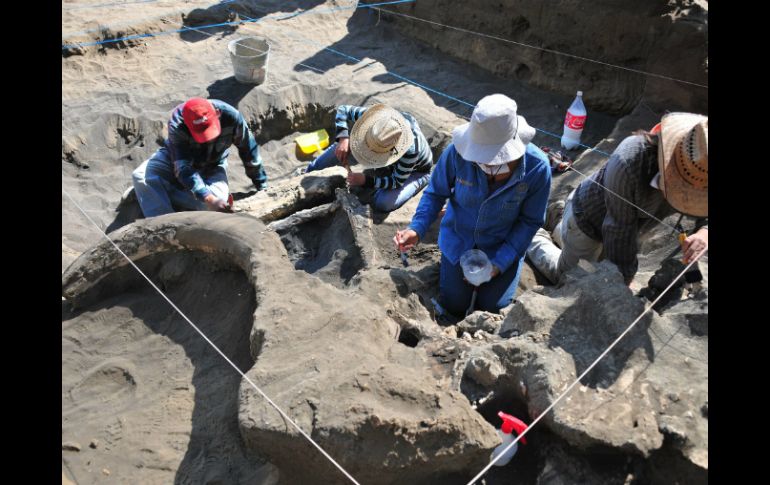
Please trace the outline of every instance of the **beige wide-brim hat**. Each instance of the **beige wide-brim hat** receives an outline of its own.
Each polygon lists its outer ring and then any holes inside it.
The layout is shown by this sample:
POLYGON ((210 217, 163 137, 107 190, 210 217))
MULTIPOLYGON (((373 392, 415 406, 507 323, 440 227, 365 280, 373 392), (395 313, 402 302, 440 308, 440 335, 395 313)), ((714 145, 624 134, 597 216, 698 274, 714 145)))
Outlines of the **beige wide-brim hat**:
POLYGON ((384 167, 400 159, 413 144, 414 138, 410 124, 403 115, 396 110, 383 104, 370 106, 355 123, 350 134, 350 149, 355 160, 366 168, 379 168, 384 167))
POLYGON ((664 116, 661 121, 658 160, 660 175, 660 186, 665 198, 671 206, 678 211, 691 216, 700 217, 708 217, 708 120, 706 116, 688 113, 671 113, 664 116))
POLYGON ((493 165, 501 165, 520 158, 525 153, 527 144, 531 142, 537 131, 527 123, 524 117, 517 115, 517 105, 515 101, 502 94, 494 94, 482 98, 474 109, 470 122, 457 127, 452 131, 453 144, 460 155, 466 160, 482 164, 493 165))

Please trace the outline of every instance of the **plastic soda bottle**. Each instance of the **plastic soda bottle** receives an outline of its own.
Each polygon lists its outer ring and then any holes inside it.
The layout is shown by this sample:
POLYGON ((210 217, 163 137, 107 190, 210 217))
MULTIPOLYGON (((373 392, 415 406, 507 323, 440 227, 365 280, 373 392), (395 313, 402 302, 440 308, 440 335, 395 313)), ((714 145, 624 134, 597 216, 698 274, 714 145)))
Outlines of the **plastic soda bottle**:
POLYGON ((580 144, 580 139, 584 126, 587 114, 585 107, 582 100, 582 91, 578 91, 577 95, 566 114, 561 142, 562 147, 568 150, 572 150, 580 144))
MULTIPOLYGON (((495 459, 515 438, 514 431, 519 435, 528 427, 525 423, 514 417, 501 411, 497 414, 503 421, 501 428, 497 430, 498 434, 504 442, 496 448, 491 455, 491 459, 495 459)), ((518 447, 518 442, 507 450, 501 458, 493 464, 499 466, 504 466, 510 461, 517 451, 518 447)), ((523 436, 520 440, 521 444, 526 444, 526 440, 523 436)))

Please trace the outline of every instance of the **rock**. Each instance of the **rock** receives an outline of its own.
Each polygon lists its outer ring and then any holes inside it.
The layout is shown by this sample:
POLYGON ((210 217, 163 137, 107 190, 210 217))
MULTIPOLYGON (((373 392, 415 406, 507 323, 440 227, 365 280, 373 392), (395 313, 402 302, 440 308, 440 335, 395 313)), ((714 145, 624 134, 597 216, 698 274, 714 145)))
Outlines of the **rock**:
POLYGON ((503 373, 503 369, 500 364, 498 359, 492 352, 488 352, 482 355, 476 355, 470 358, 467 363, 463 374, 485 388, 489 388, 494 386, 499 376, 503 373))
POLYGON ((81 451, 81 446, 79 443, 71 441, 67 441, 62 443, 62 450, 69 451, 73 451, 77 452, 81 451))
POLYGON ((703 299, 692 299, 690 298, 679 301, 667 308, 664 313, 668 317, 678 322, 680 325, 688 327, 691 334, 695 336, 704 337, 708 337, 708 299, 706 295, 703 299))
POLYGON ((378 262, 376 246, 372 229, 372 223, 371 210, 369 205, 362 205, 357 197, 344 189, 338 188, 335 191, 335 195, 342 209, 347 214, 350 226, 352 230, 355 243, 363 259, 364 267, 372 267, 378 262))
POLYGON ((503 319, 503 316, 482 311, 475 311, 457 324, 457 329, 466 333, 475 334, 477 331, 482 330, 491 334, 495 334, 500 330, 503 319))
POLYGON ((539 450, 540 455, 544 457, 545 462, 538 474, 536 484, 541 485, 605 484, 620 484, 626 482, 627 473, 624 461, 603 459, 601 466, 597 466, 599 462, 593 461, 570 450, 562 443, 556 442, 546 444, 543 450, 539 450))
MULTIPOLYGON (((701 407, 708 397, 708 347, 706 339, 679 331, 682 325, 678 315, 648 313, 582 381, 581 392, 573 392, 563 400, 570 404, 558 406, 543 419, 543 424, 572 445, 584 450, 599 445, 648 456, 663 447, 663 431, 679 437, 673 445, 696 467, 707 470, 708 443, 707 420, 702 417, 701 407), (689 364, 683 365, 683 356, 689 356, 689 364)), ((542 295, 529 292, 522 295, 503 323, 503 329, 518 326, 523 336, 491 345, 506 374, 503 390, 523 398, 519 380, 527 387, 530 416, 544 409, 644 311, 644 304, 629 291, 616 267, 607 261, 596 265, 593 274, 578 267, 569 273, 563 286, 546 288, 542 295)))
MULTIPOLYGON (((678 275, 686 268, 678 258, 671 258, 664 261, 659 268, 649 280, 647 287, 640 291, 640 295, 646 297, 650 302, 654 301, 660 296, 663 291, 667 289, 678 275)), ((676 303, 681 299, 684 288, 684 278, 679 278, 661 299, 655 304, 654 309, 659 312, 669 305, 676 303)))
POLYGON ((105 476, 109 476, 110 474, 110 473, 109 469, 104 468, 103 470, 102 468, 102 472, 105 476))
POLYGON ((284 180, 250 197, 234 202, 234 212, 244 212, 267 223, 284 218, 300 210, 306 209, 334 200, 334 192, 336 188, 344 187, 347 173, 344 168, 336 166, 284 180))
POLYGON ((89 445, 90 448, 95 449, 98 447, 99 441, 96 439, 92 439, 89 445))

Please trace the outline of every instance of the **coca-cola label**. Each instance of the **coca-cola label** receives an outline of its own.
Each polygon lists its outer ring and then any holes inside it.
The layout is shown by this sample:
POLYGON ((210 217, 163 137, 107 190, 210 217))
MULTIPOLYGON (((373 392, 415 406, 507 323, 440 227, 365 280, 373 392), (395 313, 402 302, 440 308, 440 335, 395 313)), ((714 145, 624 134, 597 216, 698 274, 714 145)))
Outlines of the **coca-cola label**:
POLYGON ((571 113, 567 112, 565 120, 565 124, 568 128, 578 130, 583 129, 586 117, 586 115, 578 116, 572 115, 571 113))

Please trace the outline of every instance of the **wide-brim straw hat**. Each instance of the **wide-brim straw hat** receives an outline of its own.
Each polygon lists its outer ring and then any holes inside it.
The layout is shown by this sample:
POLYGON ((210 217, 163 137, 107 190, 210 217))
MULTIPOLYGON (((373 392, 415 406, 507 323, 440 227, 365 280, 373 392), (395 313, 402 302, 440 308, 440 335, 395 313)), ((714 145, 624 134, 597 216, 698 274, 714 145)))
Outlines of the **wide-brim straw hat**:
POLYGON ((708 217, 708 120, 706 116, 688 113, 670 113, 663 117, 660 124, 658 161, 660 173, 660 187, 668 203, 678 211, 691 216, 700 217, 708 217))
POLYGON ((517 115, 517 105, 515 101, 502 94, 494 94, 482 98, 474 109, 470 122, 456 127, 452 132, 454 146, 460 155, 466 160, 482 164, 493 165, 500 165, 520 158, 525 153, 527 144, 531 142, 537 131, 529 125, 523 116, 517 115))
POLYGON ((410 124, 403 115, 396 110, 383 104, 376 104, 367 109, 364 113, 355 123, 350 134, 350 149, 355 160, 366 168, 380 168, 388 165, 400 159, 413 144, 414 138, 410 124))

